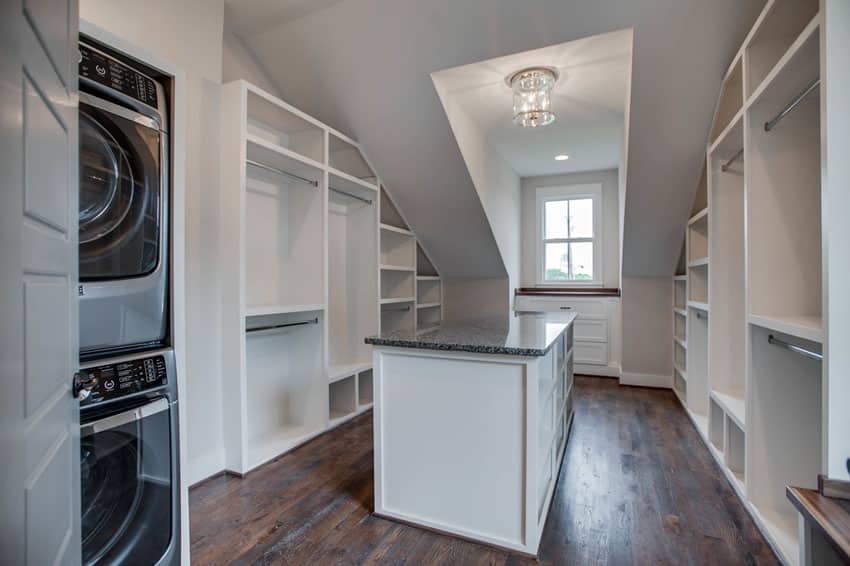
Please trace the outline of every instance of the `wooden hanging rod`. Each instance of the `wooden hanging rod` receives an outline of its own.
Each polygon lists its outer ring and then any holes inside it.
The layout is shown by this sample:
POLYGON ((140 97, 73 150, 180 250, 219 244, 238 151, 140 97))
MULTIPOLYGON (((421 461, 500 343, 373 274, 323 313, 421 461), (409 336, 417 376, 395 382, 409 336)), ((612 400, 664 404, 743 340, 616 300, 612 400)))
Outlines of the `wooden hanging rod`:
POLYGON ((303 321, 264 326, 252 328, 246 330, 247 333, 280 329, 290 327, 300 326, 314 324, 318 324, 318 318, 314 318, 314 319, 303 321))
POLYGON ((818 361, 822 361, 823 357, 821 353, 815 352, 793 344, 784 341, 776 338, 772 334, 768 336, 768 343, 781 347, 798 354, 804 357, 818 361))
POLYGON ((367 199, 359 196, 333 187, 329 187, 329 190, 343 195, 362 202, 370 206, 373 202, 371 199, 367 199))
POLYGON ((771 131, 784 117, 792 111, 812 92, 820 85, 820 79, 818 78, 813 81, 807 88, 796 97, 778 114, 764 125, 764 130, 767 132, 771 131))
POLYGON ((742 147, 737 153, 732 156, 729 160, 722 164, 720 168, 722 172, 726 172, 733 163, 741 157, 744 153, 744 149, 742 147))
POLYGON ((311 180, 268 165, 251 160, 246 160, 246 163, 251 166, 281 175, 297 182, 304 183, 316 187, 319 185, 318 181, 311 180))

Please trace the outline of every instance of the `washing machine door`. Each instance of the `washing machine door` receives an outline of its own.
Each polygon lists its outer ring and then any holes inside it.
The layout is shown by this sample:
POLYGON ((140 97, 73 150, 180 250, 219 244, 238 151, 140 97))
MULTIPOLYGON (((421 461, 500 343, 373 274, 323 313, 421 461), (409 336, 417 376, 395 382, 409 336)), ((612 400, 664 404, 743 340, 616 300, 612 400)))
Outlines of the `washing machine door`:
POLYGON ((111 111, 81 101, 79 108, 80 167, 79 218, 79 275, 81 282, 115 280, 146 276, 157 269, 160 259, 163 197, 160 174, 161 150, 161 134, 155 120, 122 108, 111 111))
POLYGON ((82 560, 84 565, 101 565, 114 564, 147 566, 169 561, 163 559, 175 553, 175 530, 178 518, 173 517, 176 481, 173 475, 171 413, 177 407, 171 407, 167 398, 161 397, 134 407, 126 407, 89 422, 82 421, 80 442, 81 460, 82 560))

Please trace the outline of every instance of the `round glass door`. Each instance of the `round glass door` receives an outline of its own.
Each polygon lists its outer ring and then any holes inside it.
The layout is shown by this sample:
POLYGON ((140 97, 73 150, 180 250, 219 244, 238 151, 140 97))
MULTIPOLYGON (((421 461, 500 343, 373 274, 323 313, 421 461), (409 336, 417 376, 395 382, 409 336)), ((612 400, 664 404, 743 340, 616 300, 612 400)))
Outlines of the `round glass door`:
POLYGON ((80 148, 79 243, 86 244, 95 241, 111 233, 124 221, 131 209, 134 200, 135 186, 132 169, 126 154, 114 137, 100 124, 82 112, 79 120, 80 148))

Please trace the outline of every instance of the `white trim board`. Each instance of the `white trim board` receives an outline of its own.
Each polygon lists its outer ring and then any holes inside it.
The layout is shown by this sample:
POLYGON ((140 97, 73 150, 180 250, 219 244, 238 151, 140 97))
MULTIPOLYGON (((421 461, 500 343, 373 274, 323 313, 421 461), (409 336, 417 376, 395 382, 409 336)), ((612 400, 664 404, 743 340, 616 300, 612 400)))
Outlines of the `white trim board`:
POLYGON ((190 564, 190 544, 189 523, 187 421, 185 396, 187 379, 186 353, 185 248, 185 224, 186 220, 185 199, 187 128, 187 79, 184 70, 144 49, 82 18, 79 23, 79 31, 171 76, 173 80, 173 102, 170 138, 172 154, 171 164, 172 170, 171 246, 172 270, 171 274, 172 344, 174 351, 179 403, 178 402, 180 483, 181 563, 190 564))
POLYGON ((659 374, 646 374, 627 372, 622 372, 620 376, 620 385, 648 387, 672 389, 672 374, 657 375, 659 374))

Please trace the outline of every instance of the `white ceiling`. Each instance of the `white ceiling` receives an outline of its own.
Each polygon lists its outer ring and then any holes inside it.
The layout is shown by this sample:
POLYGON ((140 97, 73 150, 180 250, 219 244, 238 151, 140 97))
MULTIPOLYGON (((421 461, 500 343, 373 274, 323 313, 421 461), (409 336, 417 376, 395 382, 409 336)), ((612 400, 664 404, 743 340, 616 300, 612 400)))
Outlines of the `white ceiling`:
POLYGON ((632 49, 632 29, 626 29, 453 68, 433 73, 432 77, 442 95, 451 97, 479 127, 492 147, 496 149, 517 174, 523 177, 617 168, 621 161, 625 131, 624 120, 630 76, 632 49), (540 128, 521 128, 512 123, 512 92, 504 79, 516 71, 533 66, 556 68, 561 75, 552 92, 552 108, 557 118, 554 124, 540 128), (570 155, 567 161, 554 161, 555 154, 570 155))
MULTIPOLYGON (((632 27, 634 34, 628 134, 628 160, 622 270, 623 276, 666 276, 673 273, 705 151, 708 129, 723 74, 765 1, 751 0, 342 0, 288 23, 240 33, 288 102, 359 139, 440 271, 450 277, 504 277, 506 271, 487 218, 430 76, 433 72, 632 27)), ((253 22, 273 21, 274 1, 230 0, 231 9, 253 22)))

